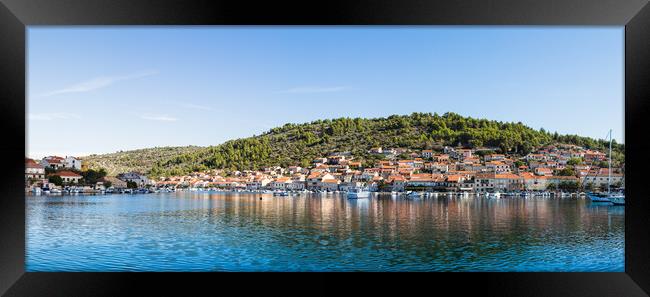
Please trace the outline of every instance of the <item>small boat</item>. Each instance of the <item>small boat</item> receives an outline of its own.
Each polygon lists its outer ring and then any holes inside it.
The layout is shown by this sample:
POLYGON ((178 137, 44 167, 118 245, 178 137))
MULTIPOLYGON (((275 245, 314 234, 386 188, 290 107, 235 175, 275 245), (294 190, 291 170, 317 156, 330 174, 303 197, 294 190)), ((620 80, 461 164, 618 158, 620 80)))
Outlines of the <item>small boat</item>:
POLYGON ((370 196, 370 192, 364 189, 360 188, 351 188, 347 193, 347 198, 350 199, 367 198, 370 196))
POLYGON ((488 193, 486 197, 489 198, 499 199, 501 195, 501 193, 497 192, 493 192, 495 193, 488 193))
POLYGON ((279 192, 275 192, 274 191, 273 196, 289 196, 288 192, 284 191, 280 191, 279 192))
POLYGON ((421 193, 416 191, 412 191, 412 192, 407 193, 407 197, 410 198, 420 198, 422 194, 421 193))
POLYGON ((614 204, 615 205, 625 205, 625 195, 621 194, 611 194, 609 198, 610 202, 614 204))
POLYGON ((608 195, 600 193, 587 193, 587 196, 590 198, 591 202, 610 202, 608 195))

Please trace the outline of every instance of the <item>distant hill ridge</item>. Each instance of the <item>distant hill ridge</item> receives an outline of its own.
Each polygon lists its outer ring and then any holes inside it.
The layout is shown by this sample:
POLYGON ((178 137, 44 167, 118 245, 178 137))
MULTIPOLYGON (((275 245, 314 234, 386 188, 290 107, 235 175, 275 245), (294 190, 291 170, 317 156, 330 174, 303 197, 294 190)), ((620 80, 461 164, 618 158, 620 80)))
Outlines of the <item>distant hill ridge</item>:
MULTIPOLYGON (((277 165, 284 167, 294 165, 306 167, 316 158, 325 156, 329 153, 347 151, 352 153, 359 160, 370 162, 376 157, 367 152, 372 147, 423 149, 438 148, 442 146, 497 147, 503 152, 524 155, 542 146, 554 143, 572 144, 605 151, 608 141, 573 135, 561 135, 540 129, 536 130, 519 123, 505 122, 467 117, 450 112, 442 115, 427 113, 414 113, 410 115, 396 115, 380 118, 343 118, 319 120, 301 124, 289 124, 271 129, 261 135, 227 141, 219 145, 204 147, 193 146, 183 147, 169 147, 144 149, 84 157, 92 167, 105 167, 110 175, 135 170, 154 176, 176 175, 211 169, 243 170, 248 169, 257 170, 265 167, 277 165)), ((623 144, 614 144, 614 157, 619 160, 623 159, 624 148, 623 144)))

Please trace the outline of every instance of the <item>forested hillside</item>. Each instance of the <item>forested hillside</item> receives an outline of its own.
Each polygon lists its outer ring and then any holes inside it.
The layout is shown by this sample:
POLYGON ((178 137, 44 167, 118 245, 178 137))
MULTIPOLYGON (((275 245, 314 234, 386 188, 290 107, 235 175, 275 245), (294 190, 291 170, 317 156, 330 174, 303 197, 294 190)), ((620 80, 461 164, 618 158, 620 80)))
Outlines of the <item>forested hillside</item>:
MULTIPOLYGON (((454 146, 481 147, 486 146, 499 148, 503 152, 523 155, 543 145, 554 143, 568 143, 605 151, 608 142, 575 135, 560 135, 542 130, 536 130, 522 124, 464 117, 454 113, 446 113, 442 115, 427 113, 414 113, 410 115, 395 115, 384 118, 365 119, 361 118, 344 118, 320 120, 302 124, 288 124, 270 130, 262 135, 228 141, 219 145, 201 148, 193 147, 184 152, 173 150, 155 157, 151 155, 149 159, 157 162, 145 162, 135 161, 141 170, 153 176, 185 174, 189 172, 215 168, 232 170, 259 169, 263 167, 276 165, 283 166, 298 165, 307 166, 314 158, 325 156, 330 153, 348 151, 361 161, 367 161, 373 158, 367 151, 373 147, 423 149, 440 147, 445 145, 454 146)), ((615 158, 622 160, 624 148, 622 144, 614 144, 615 158)))

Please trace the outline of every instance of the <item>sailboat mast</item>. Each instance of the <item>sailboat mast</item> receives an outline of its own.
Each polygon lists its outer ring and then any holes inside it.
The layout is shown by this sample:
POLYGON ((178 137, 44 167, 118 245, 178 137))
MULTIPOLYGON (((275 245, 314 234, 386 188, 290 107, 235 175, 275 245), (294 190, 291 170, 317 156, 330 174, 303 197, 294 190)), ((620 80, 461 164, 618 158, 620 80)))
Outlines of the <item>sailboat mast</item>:
POLYGON ((609 160, 608 165, 609 163, 608 172, 608 194, 610 193, 611 175, 611 162, 612 144, 612 131, 610 128, 609 135, 610 140, 609 147, 609 160))

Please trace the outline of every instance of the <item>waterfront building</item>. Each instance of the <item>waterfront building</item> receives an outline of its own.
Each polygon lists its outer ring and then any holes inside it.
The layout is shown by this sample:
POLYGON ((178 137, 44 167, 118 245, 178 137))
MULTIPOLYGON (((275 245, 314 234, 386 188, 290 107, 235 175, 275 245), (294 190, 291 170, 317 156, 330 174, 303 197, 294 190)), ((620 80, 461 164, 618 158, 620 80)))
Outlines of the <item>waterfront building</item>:
POLYGON ((407 183, 407 187, 417 187, 432 188, 436 188, 442 186, 444 186, 443 182, 445 181, 445 177, 441 174, 433 174, 425 173, 423 174, 412 174, 409 179, 407 183))
POLYGON ((44 167, 36 162, 32 159, 26 158, 25 171, 25 181, 27 186, 37 183, 41 183, 41 184, 45 182, 45 171, 44 167))
POLYGON ((404 191, 404 190, 406 183, 406 179, 404 176, 400 175, 392 175, 387 178, 387 182, 390 186, 392 191, 404 191))
POLYGON ((594 175, 590 174, 583 177, 581 179, 582 184, 586 185, 590 185, 598 188, 602 187, 606 187, 608 183, 608 179, 611 178, 610 183, 612 185, 624 185, 624 178, 623 174, 617 173, 612 173, 611 176, 605 172, 604 174, 600 174, 594 175))
POLYGON ((325 179, 329 180, 334 179, 333 175, 329 173, 316 171, 316 172, 309 173, 311 174, 306 178, 306 188, 309 190, 320 190, 321 188, 321 182, 325 179))
POLYGON ((141 187, 147 185, 151 183, 149 179, 144 175, 137 172, 127 172, 129 173, 118 174, 117 178, 123 181, 128 182, 126 181, 134 182, 139 186, 141 187))
POLYGON ((531 191, 542 191, 547 189, 548 184, 547 182, 548 180, 545 176, 541 176, 535 175, 529 172, 524 172, 519 174, 522 177, 523 181, 523 186, 524 190, 531 191))
POLYGON ((338 186, 340 182, 338 179, 333 178, 331 179, 322 179, 322 180, 319 185, 320 190, 335 191, 339 190, 338 189, 338 186))
POLYGON ((519 176, 515 174, 509 173, 503 173, 499 174, 495 174, 493 183, 495 191, 503 192, 518 191, 523 190, 524 186, 523 179, 519 176))
POLYGON ((305 190, 305 182, 304 177, 302 180, 298 179, 292 179, 290 183, 286 184, 286 188, 287 190, 300 191, 305 190))
POLYGON ((275 190, 287 190, 287 185, 292 184, 292 181, 290 177, 286 177, 282 176, 284 177, 279 177, 277 178, 269 184, 270 189, 275 190))
POLYGON ((70 171, 58 171, 58 172, 51 174, 55 176, 60 176, 64 183, 78 183, 82 176, 70 171))

